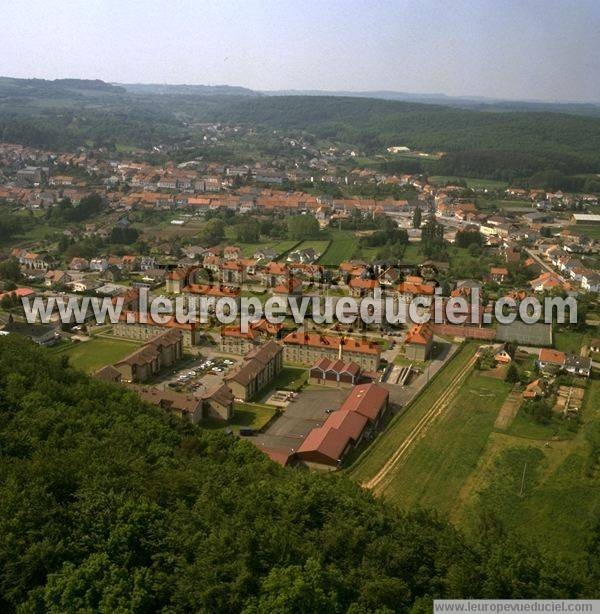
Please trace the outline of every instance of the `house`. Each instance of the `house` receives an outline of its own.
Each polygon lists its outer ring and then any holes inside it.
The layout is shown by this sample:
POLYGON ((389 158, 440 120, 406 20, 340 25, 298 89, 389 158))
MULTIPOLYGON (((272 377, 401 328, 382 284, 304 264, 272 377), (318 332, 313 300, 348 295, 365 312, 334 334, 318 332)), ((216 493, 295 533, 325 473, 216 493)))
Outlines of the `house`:
POLYGON ((508 276, 510 271, 504 267, 491 267, 490 272, 490 277, 492 281, 499 283, 503 283, 508 276))
POLYGON ((286 259, 288 262, 311 263, 316 261, 320 255, 312 248, 308 248, 304 249, 298 249, 291 251, 288 255, 286 259))
POLYGON ((3 334, 16 334, 27 338, 39 345, 51 345, 59 338, 59 326, 56 324, 29 324, 25 322, 21 322, 15 321, 11 314, 2 330, 3 334))
POLYGON ((350 411, 355 412, 365 417, 372 426, 376 426, 380 423, 388 408, 389 398, 389 391, 385 388, 379 385, 372 383, 367 383, 354 386, 346 399, 339 409, 341 411, 350 411))
POLYGON ((330 471, 336 469, 340 464, 345 454, 354 446, 359 443, 367 430, 376 427, 387 410, 388 405, 389 393, 385 388, 372 384, 364 384, 354 387, 344 402, 337 411, 331 413, 323 425, 311 430, 298 448, 295 455, 298 461, 307 467, 330 471))
POLYGON ((536 362, 539 369, 543 371, 555 371, 560 370, 565 366, 566 354, 560 351, 548 348, 541 348, 536 362))
POLYGON ((374 296, 375 290, 380 287, 377 279, 365 279, 358 277, 356 277, 349 280, 348 286, 350 290, 350 295, 354 297, 374 296))
POLYGON ((283 349, 281 345, 271 340, 259 347, 250 351, 245 357, 242 365, 225 376, 225 380, 236 399, 247 401, 255 397, 257 393, 271 383, 283 368, 283 349))
POLYGON ((514 356, 515 351, 513 346, 505 341, 494 353, 494 358, 497 363, 504 364, 509 364, 512 360, 514 356))
POLYGON ((46 287, 61 286, 71 281, 71 277, 66 271, 60 270, 50 270, 45 273, 44 279, 44 284, 46 287))
POLYGON ((590 270, 586 270, 581 277, 581 287, 588 292, 600 293, 600 274, 590 270))
POLYGON ((143 341, 148 341, 154 338, 161 330, 178 329, 183 334, 183 347, 190 348, 199 344, 201 339, 201 332, 197 328, 195 322, 185 323, 180 323, 175 318, 171 318, 165 323, 155 321, 150 314, 146 314, 133 311, 128 311, 122 310, 119 321, 112 325, 112 334, 119 337, 143 341))
POLYGON ((79 257, 75 257, 69 262, 68 269, 76 271, 87 271, 90 267, 90 263, 87 259, 79 257))
POLYGON ((573 354, 568 354, 564 364, 564 369, 567 373, 578 376, 589 377, 591 373, 592 365, 592 360, 588 357, 584 357, 573 354))
POLYGON ((433 330, 431 324, 428 322, 413 325, 405 337, 405 355, 408 360, 424 361, 428 359, 430 355, 433 343, 433 330))
POLYGON ((362 371, 359 364, 351 361, 347 362, 342 360, 333 360, 324 357, 318 360, 311 368, 309 372, 309 378, 311 383, 322 385, 326 385, 339 387, 344 386, 353 386, 358 384, 362 371))
POLYGON ((221 351, 230 354, 245 355, 256 346, 271 340, 280 339, 283 328, 283 324, 271 323, 265 319, 261 319, 255 322, 250 322, 247 332, 242 332, 240 326, 224 326, 221 330, 221 338, 220 347, 221 351))
POLYGON ((89 267, 90 270, 104 272, 108 268, 109 264, 107 259, 99 257, 100 258, 94 258, 90 260, 89 267))
POLYGON ((226 421, 232 419, 234 414, 234 396, 230 388, 224 384, 220 384, 201 393, 201 397, 203 401, 203 417, 226 421))
POLYGON ((527 385, 525 390, 523 393, 523 397, 526 399, 533 399, 545 396, 546 388, 546 384, 544 380, 540 378, 533 381, 527 385))
POLYGON ((297 459, 306 466, 312 468, 329 470, 333 470, 337 468, 341 462, 343 457, 352 445, 352 439, 347 433, 339 429, 329 426, 327 427, 324 426, 312 429, 300 445, 296 453, 297 459))

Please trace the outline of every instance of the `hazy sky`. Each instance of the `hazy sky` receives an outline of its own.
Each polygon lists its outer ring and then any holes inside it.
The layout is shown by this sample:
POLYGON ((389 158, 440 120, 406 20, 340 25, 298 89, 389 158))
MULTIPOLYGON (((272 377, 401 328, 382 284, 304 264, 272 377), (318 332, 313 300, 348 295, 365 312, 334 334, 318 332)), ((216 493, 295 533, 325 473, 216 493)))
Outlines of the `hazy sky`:
POLYGON ((600 0, 217 0, 1 0, 0 76, 59 78, 67 77, 98 78, 113 82, 179 83, 240 85, 256 89, 388 90, 526 99, 600 101, 600 0))

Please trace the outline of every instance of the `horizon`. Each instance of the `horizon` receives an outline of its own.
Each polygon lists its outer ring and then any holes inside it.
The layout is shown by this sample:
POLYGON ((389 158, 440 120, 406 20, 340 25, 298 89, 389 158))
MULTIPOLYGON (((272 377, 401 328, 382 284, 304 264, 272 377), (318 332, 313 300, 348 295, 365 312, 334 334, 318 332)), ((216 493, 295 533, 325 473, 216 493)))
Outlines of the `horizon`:
POLYGON ((100 79, 108 83, 188 85, 231 84, 262 92, 304 90, 360 93, 378 91, 467 98, 556 103, 600 103, 600 6, 590 0, 581 0, 575 12, 565 0, 519 2, 508 0, 500 6, 490 1, 461 0, 446 8, 431 0, 425 2, 377 0, 367 7, 357 2, 306 3, 300 8, 289 2, 231 1, 226 8, 214 2, 203 3, 201 9, 189 0, 177 0, 166 7, 154 0, 144 3, 144 12, 136 5, 122 5, 113 0, 105 0, 89 6, 68 0, 57 9, 37 0, 24 5, 5 6, 5 52, 0 60, 0 73, 15 78, 73 78, 100 79), (41 19, 30 19, 33 12, 41 19))

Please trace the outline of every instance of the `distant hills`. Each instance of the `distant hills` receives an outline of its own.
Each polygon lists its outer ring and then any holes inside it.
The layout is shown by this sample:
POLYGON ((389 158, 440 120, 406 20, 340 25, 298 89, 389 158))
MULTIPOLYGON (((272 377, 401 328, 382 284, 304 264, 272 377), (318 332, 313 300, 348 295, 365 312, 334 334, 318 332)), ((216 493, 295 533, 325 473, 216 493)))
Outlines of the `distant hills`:
POLYGON ((169 84, 122 84, 122 87, 128 92, 136 94, 159 95, 214 96, 212 95, 221 96, 234 95, 241 96, 260 96, 261 94, 250 89, 239 86, 220 85, 212 86, 205 85, 169 84))

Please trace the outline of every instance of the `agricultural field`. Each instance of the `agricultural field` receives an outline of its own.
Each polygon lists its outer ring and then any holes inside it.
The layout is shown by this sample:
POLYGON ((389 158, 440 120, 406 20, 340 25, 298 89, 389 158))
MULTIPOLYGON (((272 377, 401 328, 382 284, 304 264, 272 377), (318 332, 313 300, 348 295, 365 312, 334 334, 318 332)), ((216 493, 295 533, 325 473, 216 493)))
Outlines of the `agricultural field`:
MULTIPOLYGON (((240 243, 234 240, 233 244, 238 245, 242 251, 243 257, 251 257, 259 249, 267 249, 272 250, 276 253, 278 258, 289 251, 297 245, 298 241, 289 238, 288 240, 264 241, 256 243, 240 243)), ((232 244, 230 241, 228 244, 232 244)))
POLYGON ((565 352, 579 354, 584 341, 588 336, 582 331, 575 331, 566 329, 562 329, 554 332, 554 344, 556 349, 565 352))
POLYGON ((97 336, 88 341, 74 342, 67 342, 54 348, 49 348, 48 351, 61 356, 68 356, 70 364, 76 368, 90 373, 107 365, 118 361, 135 350, 140 344, 135 341, 97 336))

